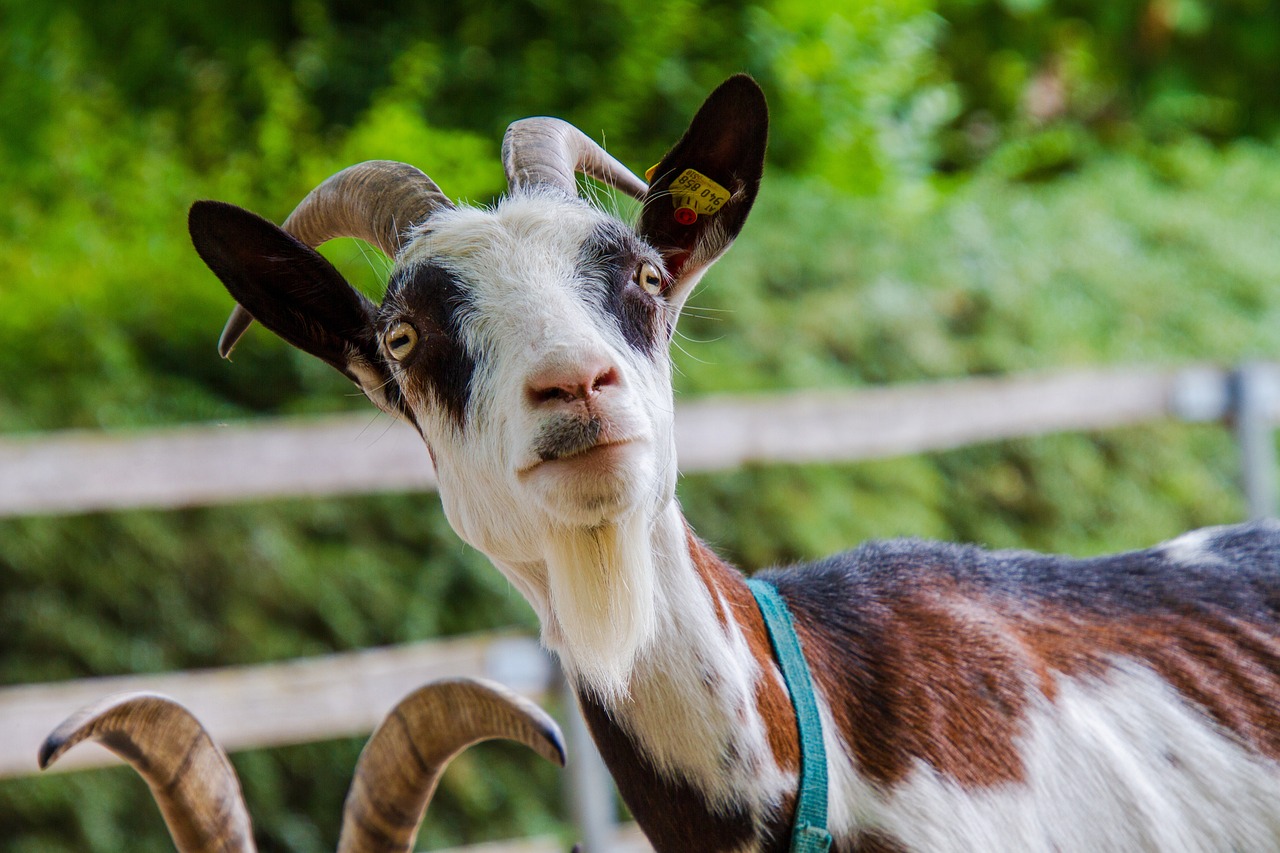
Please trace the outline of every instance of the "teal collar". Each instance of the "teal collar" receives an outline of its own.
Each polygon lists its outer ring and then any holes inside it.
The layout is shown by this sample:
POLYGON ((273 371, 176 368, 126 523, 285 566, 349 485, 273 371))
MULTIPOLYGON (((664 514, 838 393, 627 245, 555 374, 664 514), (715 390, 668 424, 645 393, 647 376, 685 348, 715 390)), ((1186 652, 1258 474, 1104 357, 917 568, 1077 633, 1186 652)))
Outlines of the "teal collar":
POLYGON ((826 827, 828 790, 827 765, 821 724, 810 673, 788 607, 774 586, 764 581, 748 578, 748 583, 763 617, 775 657, 781 669, 796 716, 801 754, 800 782, 790 851, 794 853, 827 853, 833 840, 826 827))

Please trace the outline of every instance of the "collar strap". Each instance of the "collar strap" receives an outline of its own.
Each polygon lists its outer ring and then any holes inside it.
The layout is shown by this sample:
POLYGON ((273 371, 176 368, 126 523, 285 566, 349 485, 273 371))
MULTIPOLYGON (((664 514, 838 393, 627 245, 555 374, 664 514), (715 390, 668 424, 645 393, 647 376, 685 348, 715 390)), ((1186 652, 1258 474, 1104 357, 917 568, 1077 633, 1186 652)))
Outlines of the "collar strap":
POLYGON ((813 689, 811 675, 787 605, 774 586, 764 581, 749 578, 747 582, 762 614, 774 653, 790 696, 797 722, 801 755, 800 781, 790 850, 794 853, 827 853, 833 839, 826 828, 828 791, 827 766, 821 721, 813 689))

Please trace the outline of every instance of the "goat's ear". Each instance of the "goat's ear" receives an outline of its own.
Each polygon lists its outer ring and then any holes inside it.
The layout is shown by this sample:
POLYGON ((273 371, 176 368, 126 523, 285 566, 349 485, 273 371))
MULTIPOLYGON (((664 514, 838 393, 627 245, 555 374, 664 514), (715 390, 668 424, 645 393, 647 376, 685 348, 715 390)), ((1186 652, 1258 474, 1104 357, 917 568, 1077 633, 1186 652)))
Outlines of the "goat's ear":
POLYGON ((681 139, 651 172, 649 190, 645 197, 639 228, 640 234, 663 254, 668 273, 672 276, 668 297, 679 303, 702 272, 728 248, 741 229, 758 193, 767 143, 768 109, 762 89, 748 75, 735 75, 722 84, 704 102, 681 139))
POLYGON ((361 386, 376 404, 388 408, 378 389, 389 378, 377 351, 374 332, 375 304, 353 288, 324 256, 264 218, 234 205, 213 201, 198 201, 189 209, 189 231, 197 253, 222 282, 232 297, 263 325, 294 346, 329 363, 361 386))

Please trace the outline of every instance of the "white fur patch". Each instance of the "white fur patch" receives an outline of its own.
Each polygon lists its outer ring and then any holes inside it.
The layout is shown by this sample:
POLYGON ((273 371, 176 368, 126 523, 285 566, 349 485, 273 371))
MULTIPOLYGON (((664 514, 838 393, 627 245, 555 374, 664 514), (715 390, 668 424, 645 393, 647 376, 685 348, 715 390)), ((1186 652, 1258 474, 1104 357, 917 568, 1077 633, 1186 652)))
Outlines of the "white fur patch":
MULTIPOLYGON (((1133 662, 1120 661, 1106 679, 1059 679, 1059 694, 1053 703, 1038 697, 1022 747, 1028 782, 975 791, 966 789, 920 765, 905 782, 884 794, 871 790, 845 757, 833 777, 832 797, 842 821, 852 818, 900 840, 910 849, 943 853, 980 850, 995 853, 1128 853, 1132 851, 1256 851, 1280 849, 1280 766, 1252 754, 1218 731, 1152 671, 1133 662)), ((832 826, 849 832, 851 823, 832 826)))
POLYGON ((1222 558, 1207 545, 1220 529, 1211 527, 1192 531, 1184 534, 1159 546, 1158 549, 1169 561, 1190 565, 1220 562, 1222 558))
POLYGON ((634 662, 653 640, 655 632, 654 573, 648 519, 643 513, 634 513, 618 522, 609 522, 590 528, 559 528, 547 537, 547 565, 551 608, 561 636, 563 660, 574 675, 603 701, 610 702, 626 696, 634 662))

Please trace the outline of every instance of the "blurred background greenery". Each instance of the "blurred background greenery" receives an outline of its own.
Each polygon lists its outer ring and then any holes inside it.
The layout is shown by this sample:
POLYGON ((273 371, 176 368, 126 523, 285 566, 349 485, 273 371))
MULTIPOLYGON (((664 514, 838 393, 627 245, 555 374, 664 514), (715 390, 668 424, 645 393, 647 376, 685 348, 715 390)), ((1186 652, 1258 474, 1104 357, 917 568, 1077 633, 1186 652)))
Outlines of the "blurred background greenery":
MULTIPOLYGON (((423 166, 453 196, 485 204, 503 189, 497 146, 506 123, 527 114, 555 114, 576 123, 638 171, 659 158, 707 92, 730 72, 750 71, 768 91, 774 118, 767 186, 742 238, 696 296, 676 352, 679 394, 848 386, 1075 365, 1277 357, 1280 352, 1280 149, 1280 8, 1263 0, 682 0, 386 2, 0 0, 0 397, 0 431, 13 434, 74 427, 107 429, 366 407, 337 374, 256 330, 227 365, 212 346, 231 302, 188 247, 184 212, 194 198, 224 198, 278 220, 321 178, 361 158, 397 158, 423 166)), ((0 684, 247 663, 514 625, 533 629, 531 613, 482 558, 450 534, 432 495, 390 495, 358 499, 289 501, 201 510, 22 519, 0 522, 0 684)), ((696 529, 746 569, 828 553, 874 536, 916 535, 1083 553, 1143 545, 1191 526, 1240 519, 1233 445, 1221 427, 1173 424, 1089 435, 1054 436, 871 464, 756 468, 683 480, 680 496, 696 529)), ((143 785, 121 769, 0 782, 0 850, 15 853, 172 849, 143 785)), ((563 829, 556 773, 498 745, 464 756, 446 780, 420 844, 428 847, 563 829)), ((235 755, 264 852, 330 849, 357 741, 235 755)), ((325 250, 346 273, 375 291, 387 264, 348 240, 325 250)))

